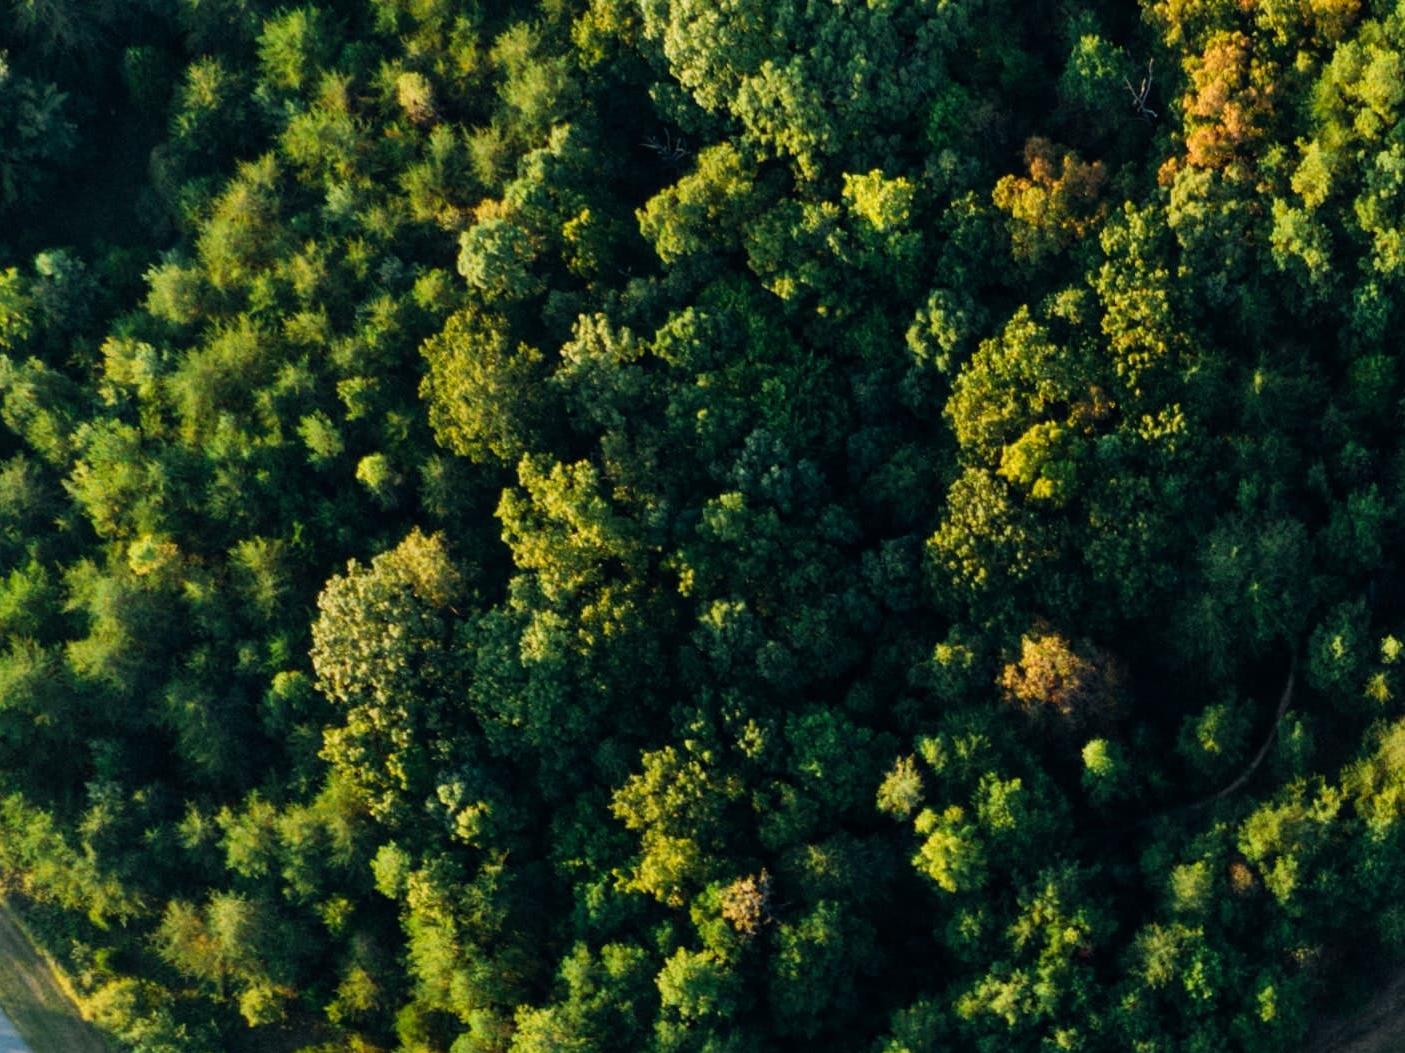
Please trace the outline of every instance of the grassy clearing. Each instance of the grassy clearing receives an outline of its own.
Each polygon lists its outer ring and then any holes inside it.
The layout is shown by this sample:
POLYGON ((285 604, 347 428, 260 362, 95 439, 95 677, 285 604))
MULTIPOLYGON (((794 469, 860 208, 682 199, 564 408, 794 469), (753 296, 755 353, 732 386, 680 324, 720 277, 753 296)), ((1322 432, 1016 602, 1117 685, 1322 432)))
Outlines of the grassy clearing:
POLYGON ((34 1053, 111 1053, 111 1048, 96 1029, 84 1021, 63 980, 30 938, 8 904, 0 902, 0 1004, 34 1053))

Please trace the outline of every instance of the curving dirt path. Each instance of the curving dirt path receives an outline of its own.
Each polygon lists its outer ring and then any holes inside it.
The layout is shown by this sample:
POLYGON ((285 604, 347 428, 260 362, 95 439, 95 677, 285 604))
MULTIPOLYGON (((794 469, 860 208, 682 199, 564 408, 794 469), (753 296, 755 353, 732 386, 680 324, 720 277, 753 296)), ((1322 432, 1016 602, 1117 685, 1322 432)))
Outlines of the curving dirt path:
POLYGON ((0 1028, 0 1053, 111 1053, 110 1048, 96 1029, 82 1019, 80 1012, 49 963, 37 949, 4 903, 0 903, 0 1005, 5 1026, 0 1028))
POLYGON ((1210 795, 1188 803, 1162 808, 1121 827, 1112 829, 1108 833, 1115 836, 1121 836, 1150 826, 1162 819, 1178 816, 1186 817, 1236 793, 1246 785, 1266 758, 1293 699, 1296 680, 1296 654, 1290 661, 1286 683, 1281 694, 1273 722, 1257 752, 1246 767, 1232 782, 1210 795))
POLYGON ((0 1012, 0 1053, 33 1053, 32 1048, 25 1042, 7 1016, 0 1012))
POLYGON ((1272 727, 1257 753, 1246 769, 1231 783, 1213 795, 1187 806, 1187 811, 1206 807, 1235 793, 1245 785, 1265 759, 1291 703, 1295 686, 1296 670, 1296 655, 1289 666, 1288 678, 1281 696, 1272 727))
POLYGON ((1345 1018, 1325 1018, 1312 1027, 1305 1053, 1397 1053, 1405 1048, 1405 970, 1395 976, 1365 1007, 1345 1018))

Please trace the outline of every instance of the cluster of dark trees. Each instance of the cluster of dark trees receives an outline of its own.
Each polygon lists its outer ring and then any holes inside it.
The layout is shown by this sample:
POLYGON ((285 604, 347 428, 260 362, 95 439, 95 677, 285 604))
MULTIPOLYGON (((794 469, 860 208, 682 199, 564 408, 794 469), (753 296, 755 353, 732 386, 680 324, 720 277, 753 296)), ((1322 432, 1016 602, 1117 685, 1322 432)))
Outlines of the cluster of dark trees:
POLYGON ((821 1049, 866 1053, 1301 1050, 1313 1018, 1405 952, 1405 437, 1399 336, 1405 299, 1405 10, 1380 0, 508 0, 0 0, 0 873, 74 977, 95 1020, 132 1053, 745 1053, 821 1049))

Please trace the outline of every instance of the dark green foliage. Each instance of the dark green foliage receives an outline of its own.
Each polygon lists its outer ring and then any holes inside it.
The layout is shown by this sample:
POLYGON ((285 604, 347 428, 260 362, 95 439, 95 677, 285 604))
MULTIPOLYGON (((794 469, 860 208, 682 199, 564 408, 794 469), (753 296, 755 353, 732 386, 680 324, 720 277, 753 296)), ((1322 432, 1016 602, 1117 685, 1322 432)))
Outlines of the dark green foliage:
POLYGON ((1394 344, 1405 287, 1405 15, 1369 0, 800 3, 796 0, 323 0, 0 0, 0 883, 23 894, 101 1024, 131 1051, 202 1053, 250 1048, 367 1053, 656 1053, 1300 1050, 1317 1007, 1339 1005, 1360 966, 1405 956, 1405 779, 1402 379, 1394 344))

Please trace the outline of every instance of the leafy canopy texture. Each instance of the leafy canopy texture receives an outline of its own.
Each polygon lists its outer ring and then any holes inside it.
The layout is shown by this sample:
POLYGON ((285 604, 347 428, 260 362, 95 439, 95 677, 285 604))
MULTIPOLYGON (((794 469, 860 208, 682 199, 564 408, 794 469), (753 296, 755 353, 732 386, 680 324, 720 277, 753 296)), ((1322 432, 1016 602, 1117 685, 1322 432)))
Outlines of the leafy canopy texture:
POLYGON ((1383 0, 306 0, 0 0, 0 884, 70 975, 90 1017, 127 1053, 953 1053, 1298 1053, 1320 1014, 1357 1004, 1405 958, 1405 487, 1405 10, 1383 0))

